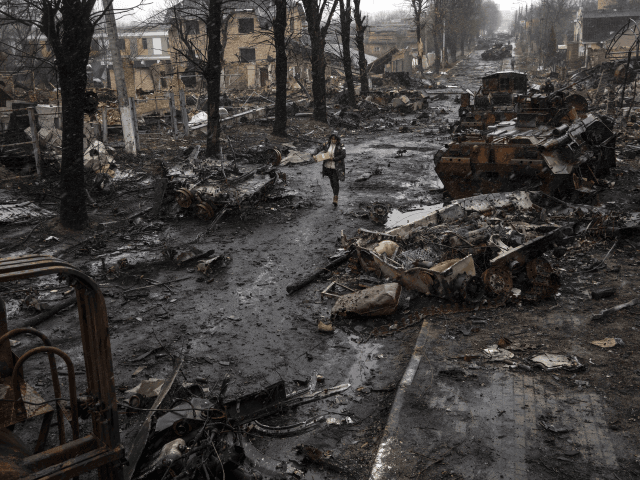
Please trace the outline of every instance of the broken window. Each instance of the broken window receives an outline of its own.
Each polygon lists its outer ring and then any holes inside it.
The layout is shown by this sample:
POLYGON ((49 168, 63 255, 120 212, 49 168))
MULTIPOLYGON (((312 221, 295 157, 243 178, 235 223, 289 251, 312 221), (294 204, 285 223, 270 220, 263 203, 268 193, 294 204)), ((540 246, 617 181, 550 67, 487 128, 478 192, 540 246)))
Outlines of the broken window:
POLYGON ((525 90, 527 81, 526 77, 519 77, 514 79, 514 90, 525 90))
POLYGON ((199 33, 199 24, 198 20, 187 20, 185 23, 186 35, 198 35, 199 33))
POLYGON ((119 39, 116 41, 116 45, 118 49, 122 51, 125 50, 125 39, 119 39))
POLYGON ((147 50, 148 48, 147 39, 144 38, 140 41, 142 41, 142 48, 143 50, 147 50))
POLYGON ((238 21, 238 30, 240 34, 244 34, 253 33, 254 31, 254 19, 252 18, 240 18, 238 21))
POLYGON ((255 62, 255 49, 251 48, 252 49, 246 48, 241 48, 239 49, 240 57, 240 62, 246 63, 249 62, 255 62))
POLYGON ((499 81, 499 89, 502 90, 509 90, 510 88, 510 79, 507 77, 501 77, 499 81))

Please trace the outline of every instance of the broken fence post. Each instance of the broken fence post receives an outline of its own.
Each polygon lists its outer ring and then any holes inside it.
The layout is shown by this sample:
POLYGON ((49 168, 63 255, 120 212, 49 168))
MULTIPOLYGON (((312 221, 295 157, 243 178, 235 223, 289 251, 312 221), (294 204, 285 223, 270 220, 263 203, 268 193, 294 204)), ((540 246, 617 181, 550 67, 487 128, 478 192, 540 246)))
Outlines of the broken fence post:
POLYGON ((173 138, 175 142, 176 139, 177 133, 177 122, 176 118, 175 99, 174 93, 173 91, 169 91, 169 101, 171 118, 171 122, 173 134, 173 138))
POLYGON ((340 265, 348 260, 352 253, 352 250, 348 250, 336 259, 324 267, 309 275, 298 282, 290 285, 286 287, 287 293, 291 294, 301 289, 319 277, 322 273, 326 271, 334 268, 340 265))
POLYGON ((107 108, 108 107, 104 106, 102 112, 102 128, 103 144, 107 144, 108 132, 107 109, 107 108))
POLYGON ((39 138, 36 124, 35 115, 35 107, 28 107, 27 109, 33 146, 35 162, 36 167, 36 171, 39 176, 42 176, 42 167, 40 154, 39 143, 39 138))
POLYGON ((185 94, 184 90, 179 90, 179 97, 183 127, 185 136, 188 136, 189 132, 189 121, 188 114, 186 106, 186 101, 185 94))
POLYGON ((129 450, 129 454, 127 458, 128 464, 124 469, 124 480, 131 480, 138 462, 142 454, 151 430, 151 424, 155 411, 159 407, 171 388, 179 372, 184 360, 180 357, 174 357, 173 360, 174 369, 170 377, 165 381, 160 392, 156 398, 148 413, 129 450))
POLYGON ((133 97, 129 97, 133 126, 135 144, 136 146, 136 151, 139 151, 140 147, 138 131, 137 113, 136 109, 135 100, 133 97))

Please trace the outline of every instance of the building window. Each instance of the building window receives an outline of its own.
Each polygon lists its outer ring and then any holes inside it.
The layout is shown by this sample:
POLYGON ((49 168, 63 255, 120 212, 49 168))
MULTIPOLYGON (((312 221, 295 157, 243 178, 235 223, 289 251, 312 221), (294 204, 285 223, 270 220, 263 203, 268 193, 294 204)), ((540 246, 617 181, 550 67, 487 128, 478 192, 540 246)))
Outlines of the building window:
POLYGON ((374 47, 374 51, 377 52, 381 51, 380 50, 380 47, 374 47))
POLYGON ((239 50, 240 54, 240 62, 246 63, 249 62, 255 62, 255 49, 244 48, 240 48, 239 50))
POLYGON ((238 30, 240 34, 244 34, 253 33, 254 31, 254 19, 252 18, 240 18, 238 21, 238 30))
POLYGON ((148 39, 144 38, 142 40, 142 48, 143 50, 147 50, 148 48, 147 40, 148 39))
POLYGON ((186 31, 186 35, 199 35, 199 21, 197 20, 187 20, 185 25, 186 31))
POLYGON ((295 17, 292 16, 290 23, 290 28, 292 32, 295 31, 295 17))
POLYGON ((117 48, 122 51, 124 51, 126 47, 125 46, 125 39, 118 39, 116 43, 117 48))

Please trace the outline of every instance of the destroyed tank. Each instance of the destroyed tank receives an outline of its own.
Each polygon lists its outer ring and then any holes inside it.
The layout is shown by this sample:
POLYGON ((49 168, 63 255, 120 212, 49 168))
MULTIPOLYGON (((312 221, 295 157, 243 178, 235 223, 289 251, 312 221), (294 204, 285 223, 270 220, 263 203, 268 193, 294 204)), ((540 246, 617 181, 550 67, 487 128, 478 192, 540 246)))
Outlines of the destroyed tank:
POLYGON ((436 172, 442 181, 449 196, 455 199, 467 197, 479 193, 492 193, 512 191, 518 189, 536 189, 552 195, 560 196, 580 186, 583 182, 595 181, 615 166, 615 136, 611 130, 611 124, 607 117, 600 118, 591 113, 580 119, 573 109, 570 113, 571 123, 565 123, 558 126, 540 125, 534 128, 523 127, 515 121, 503 122, 493 127, 489 134, 459 134, 454 136, 454 142, 439 149, 434 159, 436 172))
POLYGON ((482 77, 482 86, 474 96, 474 105, 471 104, 471 93, 462 93, 461 98, 461 105, 459 110, 460 122, 459 126, 461 130, 471 128, 481 130, 486 130, 487 126, 504 121, 511 120, 516 117, 516 98, 520 95, 527 95, 527 74, 511 71, 502 71, 482 77))
POLYGON ((511 57, 512 55, 512 50, 513 46, 509 44, 510 45, 504 45, 501 43, 496 43, 493 47, 484 51, 481 55, 482 60, 498 60, 511 57))
POLYGON ((453 131, 462 131, 470 129, 485 130, 490 126, 501 122, 513 120, 517 117, 521 126, 534 127, 541 124, 548 123, 555 125, 567 120, 566 116, 574 107, 578 115, 586 114, 588 107, 588 102, 583 96, 576 94, 568 95, 564 92, 574 85, 573 83, 559 90, 549 94, 528 88, 527 77, 525 73, 510 71, 503 71, 488 75, 482 78, 482 85, 474 97, 474 104, 471 105, 471 92, 461 94, 461 105, 459 109, 460 120, 453 131))

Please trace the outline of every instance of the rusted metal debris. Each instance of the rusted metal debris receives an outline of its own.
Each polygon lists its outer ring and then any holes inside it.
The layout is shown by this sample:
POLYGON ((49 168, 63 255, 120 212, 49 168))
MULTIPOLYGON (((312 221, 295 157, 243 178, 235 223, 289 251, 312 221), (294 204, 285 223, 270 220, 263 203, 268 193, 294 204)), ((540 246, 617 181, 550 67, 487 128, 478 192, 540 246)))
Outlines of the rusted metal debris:
MULTIPOLYGON (((559 278, 542 254, 564 243, 574 233, 571 228, 554 227, 550 232, 541 234, 529 224, 522 230, 511 227, 507 228, 495 219, 489 227, 484 216, 497 211, 536 211, 529 195, 525 192, 483 195, 463 200, 442 208, 412 223, 384 232, 360 231, 356 238, 342 241, 355 244, 359 267, 364 272, 396 282, 410 290, 449 301, 438 306, 442 313, 498 307, 510 300, 536 301, 554 296, 560 285, 559 278)), ((336 307, 344 299, 356 294, 350 294, 338 300, 336 307)))
POLYGON ((135 472, 136 467, 145 447, 151 428, 151 423, 156 409, 158 408, 168 393, 179 372, 183 362, 183 359, 176 357, 174 360, 174 367, 173 372, 168 381, 164 383, 162 389, 151 406, 151 409, 136 436, 131 447, 129 455, 127 457, 127 465, 124 471, 124 476, 125 480, 130 480, 135 472))
POLYGON ((191 169, 172 169, 169 173, 170 180, 168 188, 174 195, 177 203, 183 210, 191 212, 203 220, 213 220, 222 211, 245 204, 259 201, 271 190, 278 180, 286 182, 286 176, 270 165, 254 168, 246 172, 230 169, 229 163, 225 166, 224 162, 213 162, 209 165, 201 167, 197 174, 191 169))
POLYGON ((324 423, 325 414, 291 425, 275 426, 262 424, 258 420, 272 416, 308 403, 326 399, 343 392, 349 388, 349 383, 316 391, 315 379, 305 388, 287 394, 283 380, 254 393, 237 398, 225 400, 224 395, 229 378, 223 382, 218 396, 208 399, 195 397, 177 402, 165 413, 159 416, 154 429, 141 445, 140 460, 136 468, 130 463, 127 472, 127 478, 143 479, 160 478, 164 475, 185 479, 216 478, 232 478, 236 470, 250 474, 252 470, 251 461, 245 461, 245 453, 253 449, 245 437, 245 433, 254 431, 266 436, 289 436, 299 434, 324 423))
POLYGON ((462 93, 459 111, 460 121, 454 128, 460 132, 471 129, 485 131, 492 125, 507 121, 516 120, 517 127, 526 127, 530 128, 545 124, 550 124, 554 126, 568 122, 577 116, 584 117, 588 110, 588 100, 578 93, 565 93, 579 82, 575 82, 551 93, 545 93, 534 87, 529 87, 527 74, 513 71, 501 71, 482 77, 482 85, 473 97, 473 105, 471 102, 472 92, 462 93))
POLYGON ((0 259, 0 283, 49 275, 59 275, 75 288, 76 293, 87 381, 87 391, 80 397, 76 390, 75 369, 70 357, 61 350, 53 346, 48 338, 36 329, 27 327, 8 330, 5 305, 0 298, 0 397, 7 401, 0 402, 0 470, 3 480, 46 478, 69 479, 97 469, 100 480, 122 480, 122 465, 124 450, 120 443, 118 417, 107 317, 104 298, 97 284, 83 273, 63 261, 47 256, 30 255, 0 259), (24 379, 23 369, 26 359, 39 354, 48 356, 55 399, 43 399, 24 379), (38 439, 32 452, 26 450, 18 437, 6 428, 36 417, 43 417, 38 439), (41 338, 43 345, 27 351, 19 359, 12 353, 9 339, 26 334, 41 338), (66 394, 61 389, 55 356, 62 359, 66 365, 69 390, 66 394), (57 421, 59 446, 45 450, 50 427, 55 413, 57 421), (93 433, 80 438, 79 417, 92 419, 93 433), (70 422, 73 439, 66 439, 65 422, 70 422))

